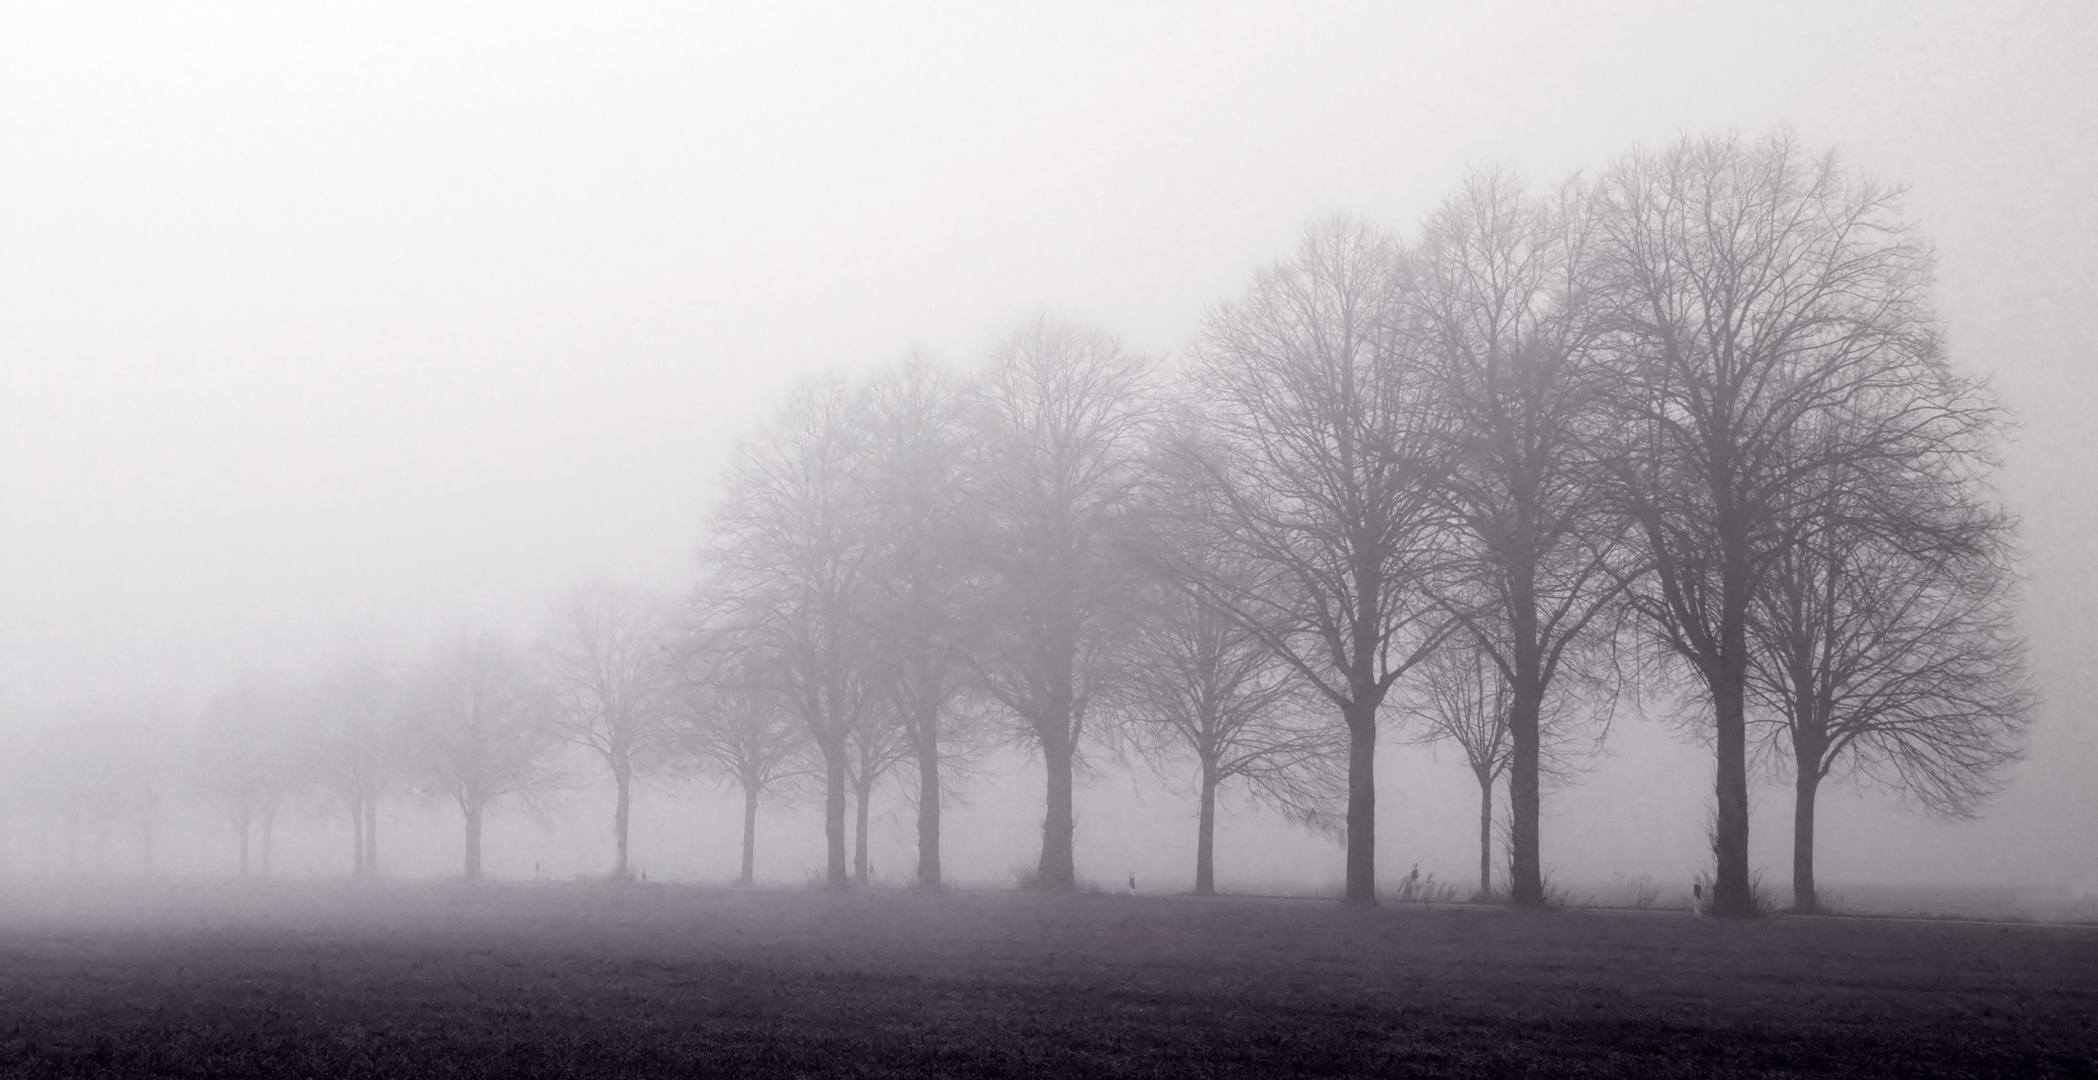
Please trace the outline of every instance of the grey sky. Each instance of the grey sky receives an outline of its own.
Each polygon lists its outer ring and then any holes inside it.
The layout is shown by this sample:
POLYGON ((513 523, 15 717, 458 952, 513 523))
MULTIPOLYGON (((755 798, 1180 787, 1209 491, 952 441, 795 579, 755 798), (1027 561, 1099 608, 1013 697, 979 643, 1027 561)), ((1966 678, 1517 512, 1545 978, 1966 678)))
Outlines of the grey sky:
POLYGON ((1006 323, 1043 308, 1094 321, 1164 354, 1316 216, 1345 209, 1409 228, 1475 163, 1512 160, 1541 182, 1680 133, 1786 124, 1872 173, 1911 185, 1909 213, 1940 251, 1939 305, 1958 361, 1991 374, 2025 424, 2005 482, 2027 522, 2033 645, 2044 689, 2039 787, 2071 800, 2098 758, 2084 658, 2094 642, 2098 371, 2098 7, 2083 4, 1371 5, 706 6, 699 5, 13 5, 0 19, 0 693, 35 706, 146 686, 189 697, 249 661, 302 662, 337 635, 379 625, 416 637, 471 618, 528 626, 562 584, 597 573, 673 583, 685 578, 724 450, 800 372, 887 361, 915 345, 966 362, 1006 323))

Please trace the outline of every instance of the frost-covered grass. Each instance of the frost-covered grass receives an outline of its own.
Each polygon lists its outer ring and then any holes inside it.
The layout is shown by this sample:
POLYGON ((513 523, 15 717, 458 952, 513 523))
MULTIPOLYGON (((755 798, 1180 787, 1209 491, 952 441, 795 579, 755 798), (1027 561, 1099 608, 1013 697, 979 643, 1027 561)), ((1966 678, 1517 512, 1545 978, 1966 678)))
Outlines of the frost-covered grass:
POLYGON ((0 909, 0 1073, 13 1076, 1229 1075, 2088 1075, 2098 1067, 2098 930, 1777 918, 1734 924, 1663 912, 1517 914, 1463 906, 1350 911, 1328 903, 966 893, 932 897, 893 892, 742 891, 665 886, 230 886, 190 884, 139 892, 16 890, 0 909))

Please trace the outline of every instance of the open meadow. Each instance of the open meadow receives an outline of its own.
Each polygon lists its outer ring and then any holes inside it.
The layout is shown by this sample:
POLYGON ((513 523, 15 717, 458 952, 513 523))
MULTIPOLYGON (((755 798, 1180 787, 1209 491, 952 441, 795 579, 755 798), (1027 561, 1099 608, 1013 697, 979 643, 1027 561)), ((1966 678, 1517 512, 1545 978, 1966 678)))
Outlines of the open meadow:
POLYGON ((1672 912, 1518 914, 1457 906, 1349 910, 1329 902, 959 892, 930 897, 893 892, 745 891, 674 886, 234 885, 190 882, 134 891, 18 887, 0 913, 0 1073, 9 1076, 256 1076, 1037 1075, 2066 1076, 2098 1074, 2098 928, 1856 919, 1703 920, 1672 912))

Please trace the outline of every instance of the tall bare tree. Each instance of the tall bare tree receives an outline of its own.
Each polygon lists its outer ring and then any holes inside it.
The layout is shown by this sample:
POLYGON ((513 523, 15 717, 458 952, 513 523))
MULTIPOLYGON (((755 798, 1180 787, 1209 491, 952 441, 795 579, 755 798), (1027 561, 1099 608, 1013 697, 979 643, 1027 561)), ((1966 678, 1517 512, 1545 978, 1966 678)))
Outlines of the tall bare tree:
POLYGON ((1253 796, 1300 821, 1319 825, 1337 819, 1337 796, 1344 791, 1345 746, 1332 725, 1313 715, 1300 682, 1262 637, 1186 590, 1167 588, 1158 593, 1152 615, 1135 632, 1127 649, 1126 673, 1114 698, 1124 723, 1140 750, 1158 766, 1190 754, 1195 758, 1198 807, 1195 890, 1199 896, 1215 894, 1214 843, 1218 791, 1228 781, 1241 781, 1253 796))
POLYGON ((453 800, 462 812, 465 830, 464 875, 471 881, 482 877, 483 824, 487 809, 501 799, 518 798, 530 803, 554 790, 558 780, 551 759, 558 742, 548 716, 549 706, 525 653, 509 639, 492 632, 465 633, 433 651, 418 672, 410 708, 428 778, 435 791, 453 800))
POLYGON ((869 563, 867 615, 873 628, 883 686, 917 772, 917 883, 927 889, 941 886, 940 829, 943 781, 949 768, 942 751, 958 740, 956 700, 969 679, 974 633, 962 511, 965 426, 959 385, 935 364, 915 356, 873 378, 863 392, 861 411, 865 442, 858 487, 865 504, 869 563))
POLYGON ((873 681, 868 623, 865 617, 865 521, 853 484, 860 449, 851 393, 841 380, 805 383, 791 395, 768 430, 739 447, 727 477, 725 497, 715 516, 714 559, 722 575, 720 604, 736 648, 751 651, 750 669, 776 678, 776 688, 806 728, 824 764, 827 878, 834 888, 848 884, 846 852, 846 793, 852 769, 852 733, 868 711, 873 681))
POLYGON ((1688 663, 1711 704, 1716 766, 1714 913, 1742 917, 1756 912, 1749 879, 1745 701, 1750 667, 1749 615, 1787 544, 1782 524, 1805 479, 1828 467, 1873 465, 1893 473, 1926 449, 1949 383, 1927 304, 1928 256, 1897 216, 1893 191, 1850 175, 1831 155, 1813 156, 1781 134, 1753 142, 1727 137, 1682 140, 1662 151, 1631 153, 1603 178, 1599 221, 1619 361, 1612 403, 1628 444, 1616 480, 1651 569, 1629 595, 1663 647, 1688 663))
MULTIPOLYGON (((1890 484, 1863 472, 1834 469, 1807 482, 1814 495, 1787 515, 1787 540, 1750 612, 1750 693, 1769 707, 1771 745, 1792 764, 1795 790, 1793 861, 1794 906, 1806 912, 1819 909, 1814 857, 1815 801, 1820 783, 1838 769, 1851 769, 1915 798, 1933 812, 1968 817, 1999 787, 1998 771, 2017 756, 2032 702, 2015 621, 2008 516, 1988 506, 1965 470, 1945 470, 1918 492, 1928 501, 1910 513, 1887 513, 1890 484)), ((1986 406, 1977 402, 1976 421, 1985 419, 1986 406)))
POLYGON ((1043 757, 1047 779, 1046 808, 1036 882, 1045 890, 1075 889, 1073 782, 1090 706, 1112 678, 1116 650, 1133 621, 1130 584, 1137 570, 1121 537, 1141 473, 1146 427, 1151 417, 1147 363, 1109 334, 1041 316, 1016 330, 997 345, 975 391, 976 451, 971 480, 974 554, 983 573, 979 684, 1016 719, 1015 734, 1043 757))
POLYGON ((1214 310, 1202 329, 1191 374, 1204 436, 1180 440, 1177 464, 1208 492, 1202 505, 1214 512, 1217 553, 1251 572, 1220 577, 1182 566, 1181 580, 1263 639, 1336 709, 1349 739, 1346 902, 1375 906, 1375 754, 1379 708, 1396 680, 1431 651, 1448 625, 1426 586, 1441 561, 1441 534, 1434 528, 1442 443, 1415 328, 1409 325, 1409 276, 1397 241, 1363 223, 1337 218, 1310 229, 1294 258, 1261 272, 1243 298, 1214 310))
MULTIPOLYGON (((1573 184, 1548 197, 1535 197, 1508 171, 1484 171, 1470 175, 1460 192, 1429 219, 1419 249, 1419 305, 1440 407, 1447 411, 1450 466, 1443 481, 1448 514, 1463 539, 1456 547, 1461 589, 1449 598, 1469 632, 1464 637, 1499 669, 1509 737, 1511 902, 1525 906, 1543 905, 1540 822, 1544 703, 1563 665, 1593 651, 1628 573, 1624 518, 1608 495, 1606 463, 1614 445, 1603 404, 1609 367, 1600 349, 1593 225, 1584 189, 1573 184)), ((1455 705, 1444 686, 1430 695, 1455 705)))
POLYGON ((672 713, 673 664, 668 649, 672 610, 663 599, 635 587, 600 581, 574 586, 557 601, 537 654, 552 708, 553 729, 567 742, 588 750, 604 763, 615 784, 614 832, 616 849, 612 880, 628 879, 631 790, 637 771, 649 767, 667 747, 672 713))

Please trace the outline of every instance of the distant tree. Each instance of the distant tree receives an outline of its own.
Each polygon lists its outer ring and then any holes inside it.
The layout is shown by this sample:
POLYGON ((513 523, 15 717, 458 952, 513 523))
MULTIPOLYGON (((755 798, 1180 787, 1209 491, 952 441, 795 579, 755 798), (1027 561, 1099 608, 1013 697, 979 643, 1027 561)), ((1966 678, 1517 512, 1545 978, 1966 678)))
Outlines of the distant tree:
POLYGON ((942 752, 962 739, 955 704, 970 676, 975 627, 971 620, 970 564, 963 527, 963 476, 967 433, 958 384, 932 362, 915 357, 875 376, 863 391, 859 414, 865 430, 858 480, 859 497, 864 501, 869 584, 865 609, 877 655, 875 674, 917 774, 918 885, 934 889, 941 885, 940 828, 943 781, 950 766, 942 752))
MULTIPOLYGON (((1510 773, 1514 756, 1512 688, 1506 673, 1474 636, 1455 636, 1423 664, 1404 697, 1407 711, 1415 720, 1413 741, 1425 745, 1456 743, 1480 788, 1480 895, 1492 895, 1493 785, 1510 773)), ((1578 772, 1577 757, 1599 748, 1614 706, 1614 686, 1601 679, 1566 680, 1541 704, 1540 776, 1547 780, 1565 780, 1578 772)))
POLYGON ((142 873, 153 873, 156 816, 171 785, 168 738, 160 710, 143 702, 81 706, 29 727, 14 756, 15 775, 0 780, 20 801, 18 811, 36 810, 56 817, 65 844, 67 872, 82 870, 81 846, 84 839, 93 845, 94 870, 108 871, 111 833, 136 831, 142 873))
POLYGON ((703 629, 696 644, 686 649, 681 688, 682 709, 676 714, 674 733, 682 749, 703 771, 736 784, 743 800, 742 845, 739 884, 753 885, 757 810, 761 796, 821 770, 812 760, 813 748, 806 728, 792 712, 775 676, 749 670, 747 665, 762 658, 736 653, 703 629))
POLYGON ((557 601, 537 654, 552 708, 553 730, 563 739, 594 754, 609 770, 616 789, 614 824, 616 855, 611 878, 624 881, 629 875, 629 839, 631 787, 638 770, 646 768, 667 751, 673 707, 673 664, 667 649, 673 611, 663 599, 632 587, 596 581, 572 588, 557 601))
MULTIPOLYGON (((1820 782, 1847 767, 1916 799, 1933 812, 1968 818, 1999 787, 1998 770, 2017 757, 2032 703, 2016 621, 2009 538, 2013 522, 1976 491, 1977 470, 1953 467, 1931 472, 1933 480, 1891 500, 1899 485, 1857 470, 1831 469, 1804 482, 1808 496, 1788 509, 1783 527, 1786 540, 1750 613, 1750 694, 1770 708, 1770 744, 1792 763, 1795 787, 1793 882, 1795 908, 1818 910, 1814 858, 1815 805, 1820 782), (1910 512, 1888 513, 1889 503, 1914 502, 1910 512)), ((1986 429, 1990 410, 1976 402, 1974 436, 1986 429)))
POLYGON ((1202 434, 1179 441, 1176 464, 1208 493, 1199 505, 1214 518, 1217 554, 1251 572, 1213 578, 1194 564, 1181 568, 1182 581, 1263 639, 1336 709, 1349 738, 1346 903, 1375 906, 1375 749, 1379 708, 1393 685, 1447 634, 1447 620, 1426 586, 1444 558, 1437 517, 1442 441, 1415 330, 1407 324, 1409 280, 1397 242, 1371 227, 1341 218, 1311 229, 1294 259, 1261 272, 1243 298, 1214 310, 1203 326, 1189 375, 1202 434))
MULTIPOLYGON (((1622 583, 1630 574, 1626 519, 1608 493, 1608 464, 1619 446, 1603 403, 1611 369, 1604 352, 1594 222, 1583 187, 1573 184, 1548 197, 1535 197, 1508 171, 1477 172, 1427 223, 1418 250, 1418 304, 1437 406, 1445 414, 1449 467, 1442 475, 1443 512, 1455 529, 1453 589, 1443 594, 1466 628, 1462 650, 1499 668, 1494 684, 1507 698, 1491 722, 1507 724, 1510 789, 1510 901, 1523 906, 1543 905, 1540 820, 1545 704, 1564 668, 1596 656, 1613 625, 1622 583)), ((1429 677, 1429 699, 1451 708, 1458 673, 1439 669, 1429 677)), ((1448 717, 1462 728, 1486 720, 1482 713, 1448 717)))
POLYGON ((251 869, 251 838, 258 825, 262 831, 257 869, 263 874, 269 873, 274 820, 281 803, 297 789, 291 746, 292 724, 302 706, 291 687, 273 675, 249 671, 213 696, 205 705, 198 725, 195 761, 201 786, 214 797, 239 840, 239 874, 247 877, 251 869))
POLYGON ((548 716, 549 705, 522 650, 506 638, 492 632, 466 633, 433 651, 419 670, 410 706, 430 787, 459 806, 465 825, 464 875, 471 881, 482 877, 483 820, 489 806, 512 797, 530 802, 551 792, 558 781, 551 761, 558 740, 548 716))
POLYGON ((1014 736, 1041 755, 1047 776, 1046 807, 1036 885, 1046 891, 1075 889, 1073 780, 1090 706, 1111 681, 1119 650, 1137 613, 1131 588, 1138 571, 1123 539, 1140 474, 1151 407, 1148 365, 1109 334, 1042 317, 1026 324, 998 343, 974 392, 974 457, 970 474, 972 550, 982 583, 977 660, 978 684, 1015 719, 1014 736))
POLYGON ((410 751, 401 711, 401 677, 383 651, 371 646, 344 652, 328 664, 316 679, 308 700, 315 724, 308 770, 342 804, 352 823, 354 877, 378 875, 378 805, 389 790, 405 781, 410 751))
POLYGON ((1346 748, 1333 726, 1312 714, 1302 684, 1259 635, 1187 592, 1168 588, 1155 595, 1153 615, 1136 630, 1127 648, 1124 679, 1113 699, 1138 749, 1159 766, 1194 756, 1198 818, 1194 891, 1201 896, 1215 894, 1214 847, 1217 795, 1223 784, 1238 779, 1252 795, 1298 820, 1319 825, 1335 818, 1336 796, 1346 789, 1341 767, 1346 748))
POLYGON ((850 393, 841 381, 807 382, 792 394, 768 430, 740 447, 732 462, 714 524, 713 559, 721 574, 720 594, 726 632, 749 657, 747 669, 777 680, 774 687, 804 725, 825 767, 826 878, 834 888, 847 885, 845 794, 852 771, 853 734, 868 713, 874 680, 865 598, 866 527, 852 481, 860 449, 850 393))
POLYGON ((872 793, 882 780, 913 757, 912 745, 892 699, 870 686, 864 707, 849 734, 848 775, 855 802, 855 823, 852 871, 854 880, 863 885, 870 881, 869 838, 872 793))
POLYGON ((1660 644, 1693 670, 1711 707, 1716 766, 1714 913, 1742 917, 1756 912, 1748 874, 1747 715, 1751 612, 1790 545, 1783 526, 1805 480, 1831 468, 1860 468, 1887 477, 1930 466, 1938 418, 1951 408, 1951 378, 1928 312, 1928 255, 1897 218, 1893 191, 1852 177, 1831 156, 1811 157, 1786 135, 1750 142, 1731 137, 1683 140, 1659 152, 1630 154, 1602 178, 1598 221, 1616 363, 1610 399, 1625 446, 1614 480, 1650 568, 1629 596, 1660 644))
POLYGON ((1409 698, 1409 710, 1418 719, 1419 743, 1454 742, 1462 752, 1480 790, 1479 843, 1479 895, 1493 896, 1492 859, 1493 787, 1509 769, 1513 755, 1511 687, 1503 669, 1467 640, 1460 639, 1422 665, 1409 698))

